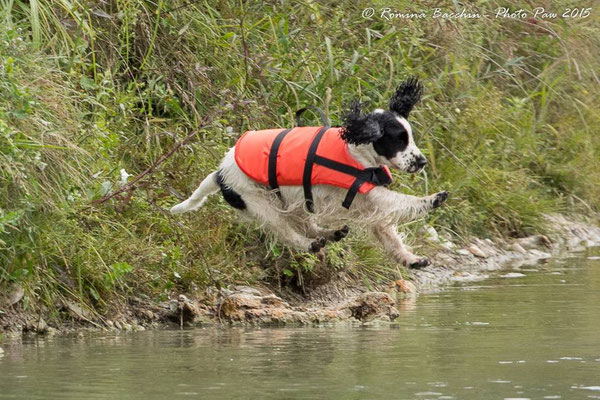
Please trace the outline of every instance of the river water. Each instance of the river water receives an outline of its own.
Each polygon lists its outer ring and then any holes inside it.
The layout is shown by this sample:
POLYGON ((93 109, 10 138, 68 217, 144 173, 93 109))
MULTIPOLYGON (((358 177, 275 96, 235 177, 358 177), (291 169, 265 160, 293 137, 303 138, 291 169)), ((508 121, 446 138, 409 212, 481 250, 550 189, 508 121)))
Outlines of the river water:
POLYGON ((438 293, 426 294, 402 303, 400 317, 392 325, 261 328, 215 328, 90 335, 83 338, 33 338, 1 343, 5 353, 0 358, 0 399, 167 399, 190 398, 215 399, 348 399, 573 399, 600 398, 600 258, 596 252, 513 270, 507 269, 484 281, 457 285, 438 293))

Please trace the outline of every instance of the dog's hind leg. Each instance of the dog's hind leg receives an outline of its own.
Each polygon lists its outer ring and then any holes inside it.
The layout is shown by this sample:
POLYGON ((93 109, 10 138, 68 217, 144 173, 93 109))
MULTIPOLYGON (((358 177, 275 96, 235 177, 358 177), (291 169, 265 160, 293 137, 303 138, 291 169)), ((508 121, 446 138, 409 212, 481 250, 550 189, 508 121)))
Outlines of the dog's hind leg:
POLYGON ((329 229, 323 228, 314 222, 310 221, 305 223, 304 227, 308 236, 312 238, 324 237, 328 240, 333 241, 337 241, 341 240, 347 236, 349 232, 349 227, 346 225, 339 229, 329 229))
POLYGON ((260 224, 266 226, 270 231, 274 232, 279 240, 299 250, 314 252, 318 252, 326 243, 326 239, 322 237, 313 238, 309 238, 299 233, 295 227, 291 224, 289 220, 279 213, 278 210, 269 205, 262 196, 257 197, 244 195, 247 207, 245 211, 260 224))
POLYGON ((390 254, 404 265, 411 268, 421 268, 429 265, 429 260, 426 258, 417 256, 411 252, 404 244, 400 235, 398 234, 396 225, 390 224, 381 224, 373 227, 373 231, 375 235, 390 254))
POLYGON ((178 204, 171 208, 170 212, 173 214, 177 214, 195 210, 201 207, 204 203, 207 196, 217 192, 220 188, 217 181, 218 171, 215 171, 210 174, 203 180, 199 186, 188 199, 179 204, 178 204))

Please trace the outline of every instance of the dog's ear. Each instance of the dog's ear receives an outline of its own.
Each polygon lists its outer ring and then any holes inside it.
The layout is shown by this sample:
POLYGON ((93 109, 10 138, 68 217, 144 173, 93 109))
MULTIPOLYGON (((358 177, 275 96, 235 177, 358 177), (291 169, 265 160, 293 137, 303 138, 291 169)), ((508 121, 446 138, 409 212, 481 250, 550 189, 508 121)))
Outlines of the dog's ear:
POLYGON ((348 143, 357 145, 371 143, 384 136, 378 121, 373 114, 363 114, 361 110, 362 105, 357 101, 353 101, 343 115, 343 127, 341 133, 342 139, 348 143))
POLYGON ((406 119, 416 103, 420 100, 423 90, 423 86, 416 77, 410 77, 399 85, 395 93, 390 100, 390 110, 395 112, 406 119))

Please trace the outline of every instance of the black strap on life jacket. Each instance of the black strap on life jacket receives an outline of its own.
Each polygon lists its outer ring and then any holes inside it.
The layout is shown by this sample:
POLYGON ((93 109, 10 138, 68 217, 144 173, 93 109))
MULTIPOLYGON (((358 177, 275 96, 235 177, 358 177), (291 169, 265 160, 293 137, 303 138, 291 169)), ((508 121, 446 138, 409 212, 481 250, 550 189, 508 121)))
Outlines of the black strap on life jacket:
POLYGON ((280 145, 284 138, 293 128, 282 130, 278 135, 277 135, 272 144, 269 155, 268 166, 268 175, 269 185, 271 189, 275 191, 279 198, 283 201, 277 180, 277 157, 280 145))
POLYGON ((362 185, 367 182, 371 183, 377 186, 382 186, 390 184, 392 180, 383 167, 371 167, 363 169, 362 170, 346 164, 317 155, 316 156, 314 162, 327 168, 350 175, 357 177, 349 189, 345 198, 342 204, 344 208, 349 209, 358 191, 362 185))
POLYGON ((306 207, 309 212, 313 213, 314 211, 311 180, 313 167, 315 160, 318 146, 324 134, 330 127, 329 122, 320 108, 312 105, 310 105, 301 109, 296 112, 296 121, 298 126, 302 126, 301 120, 301 116, 305 111, 310 110, 317 111, 321 120, 322 126, 314 138, 309 148, 304 168, 303 177, 303 187, 306 207))
MULTIPOLYGON (((321 109, 311 105, 296 111, 296 121, 298 126, 302 126, 300 116, 309 109, 318 112, 322 125, 312 142, 308 151, 302 179, 306 206, 309 212, 314 212, 311 178, 312 176, 313 165, 316 164, 356 177, 347 194, 342 204, 348 210, 360 188, 364 183, 368 182, 377 186, 391 184, 391 178, 383 167, 369 167, 362 170, 346 164, 320 156, 316 154, 319 144, 324 134, 330 127, 329 123, 321 109)), ((278 151, 282 141, 292 129, 286 129, 279 133, 274 140, 269 153, 268 170, 269 185, 272 190, 276 190, 277 195, 282 199, 277 180, 276 168, 278 151)))

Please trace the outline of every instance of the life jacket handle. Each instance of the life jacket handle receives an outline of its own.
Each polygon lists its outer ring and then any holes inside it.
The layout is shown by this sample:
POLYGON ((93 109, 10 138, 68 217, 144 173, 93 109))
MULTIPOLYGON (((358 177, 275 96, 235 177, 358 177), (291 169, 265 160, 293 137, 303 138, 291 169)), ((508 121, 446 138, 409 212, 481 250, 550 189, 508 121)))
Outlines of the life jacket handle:
POLYGON ((329 128, 331 126, 323 111, 318 107, 313 105, 309 105, 296 111, 295 115, 296 117, 296 123, 298 127, 302 126, 301 116, 305 111, 310 110, 319 114, 322 126, 325 127, 329 128))

